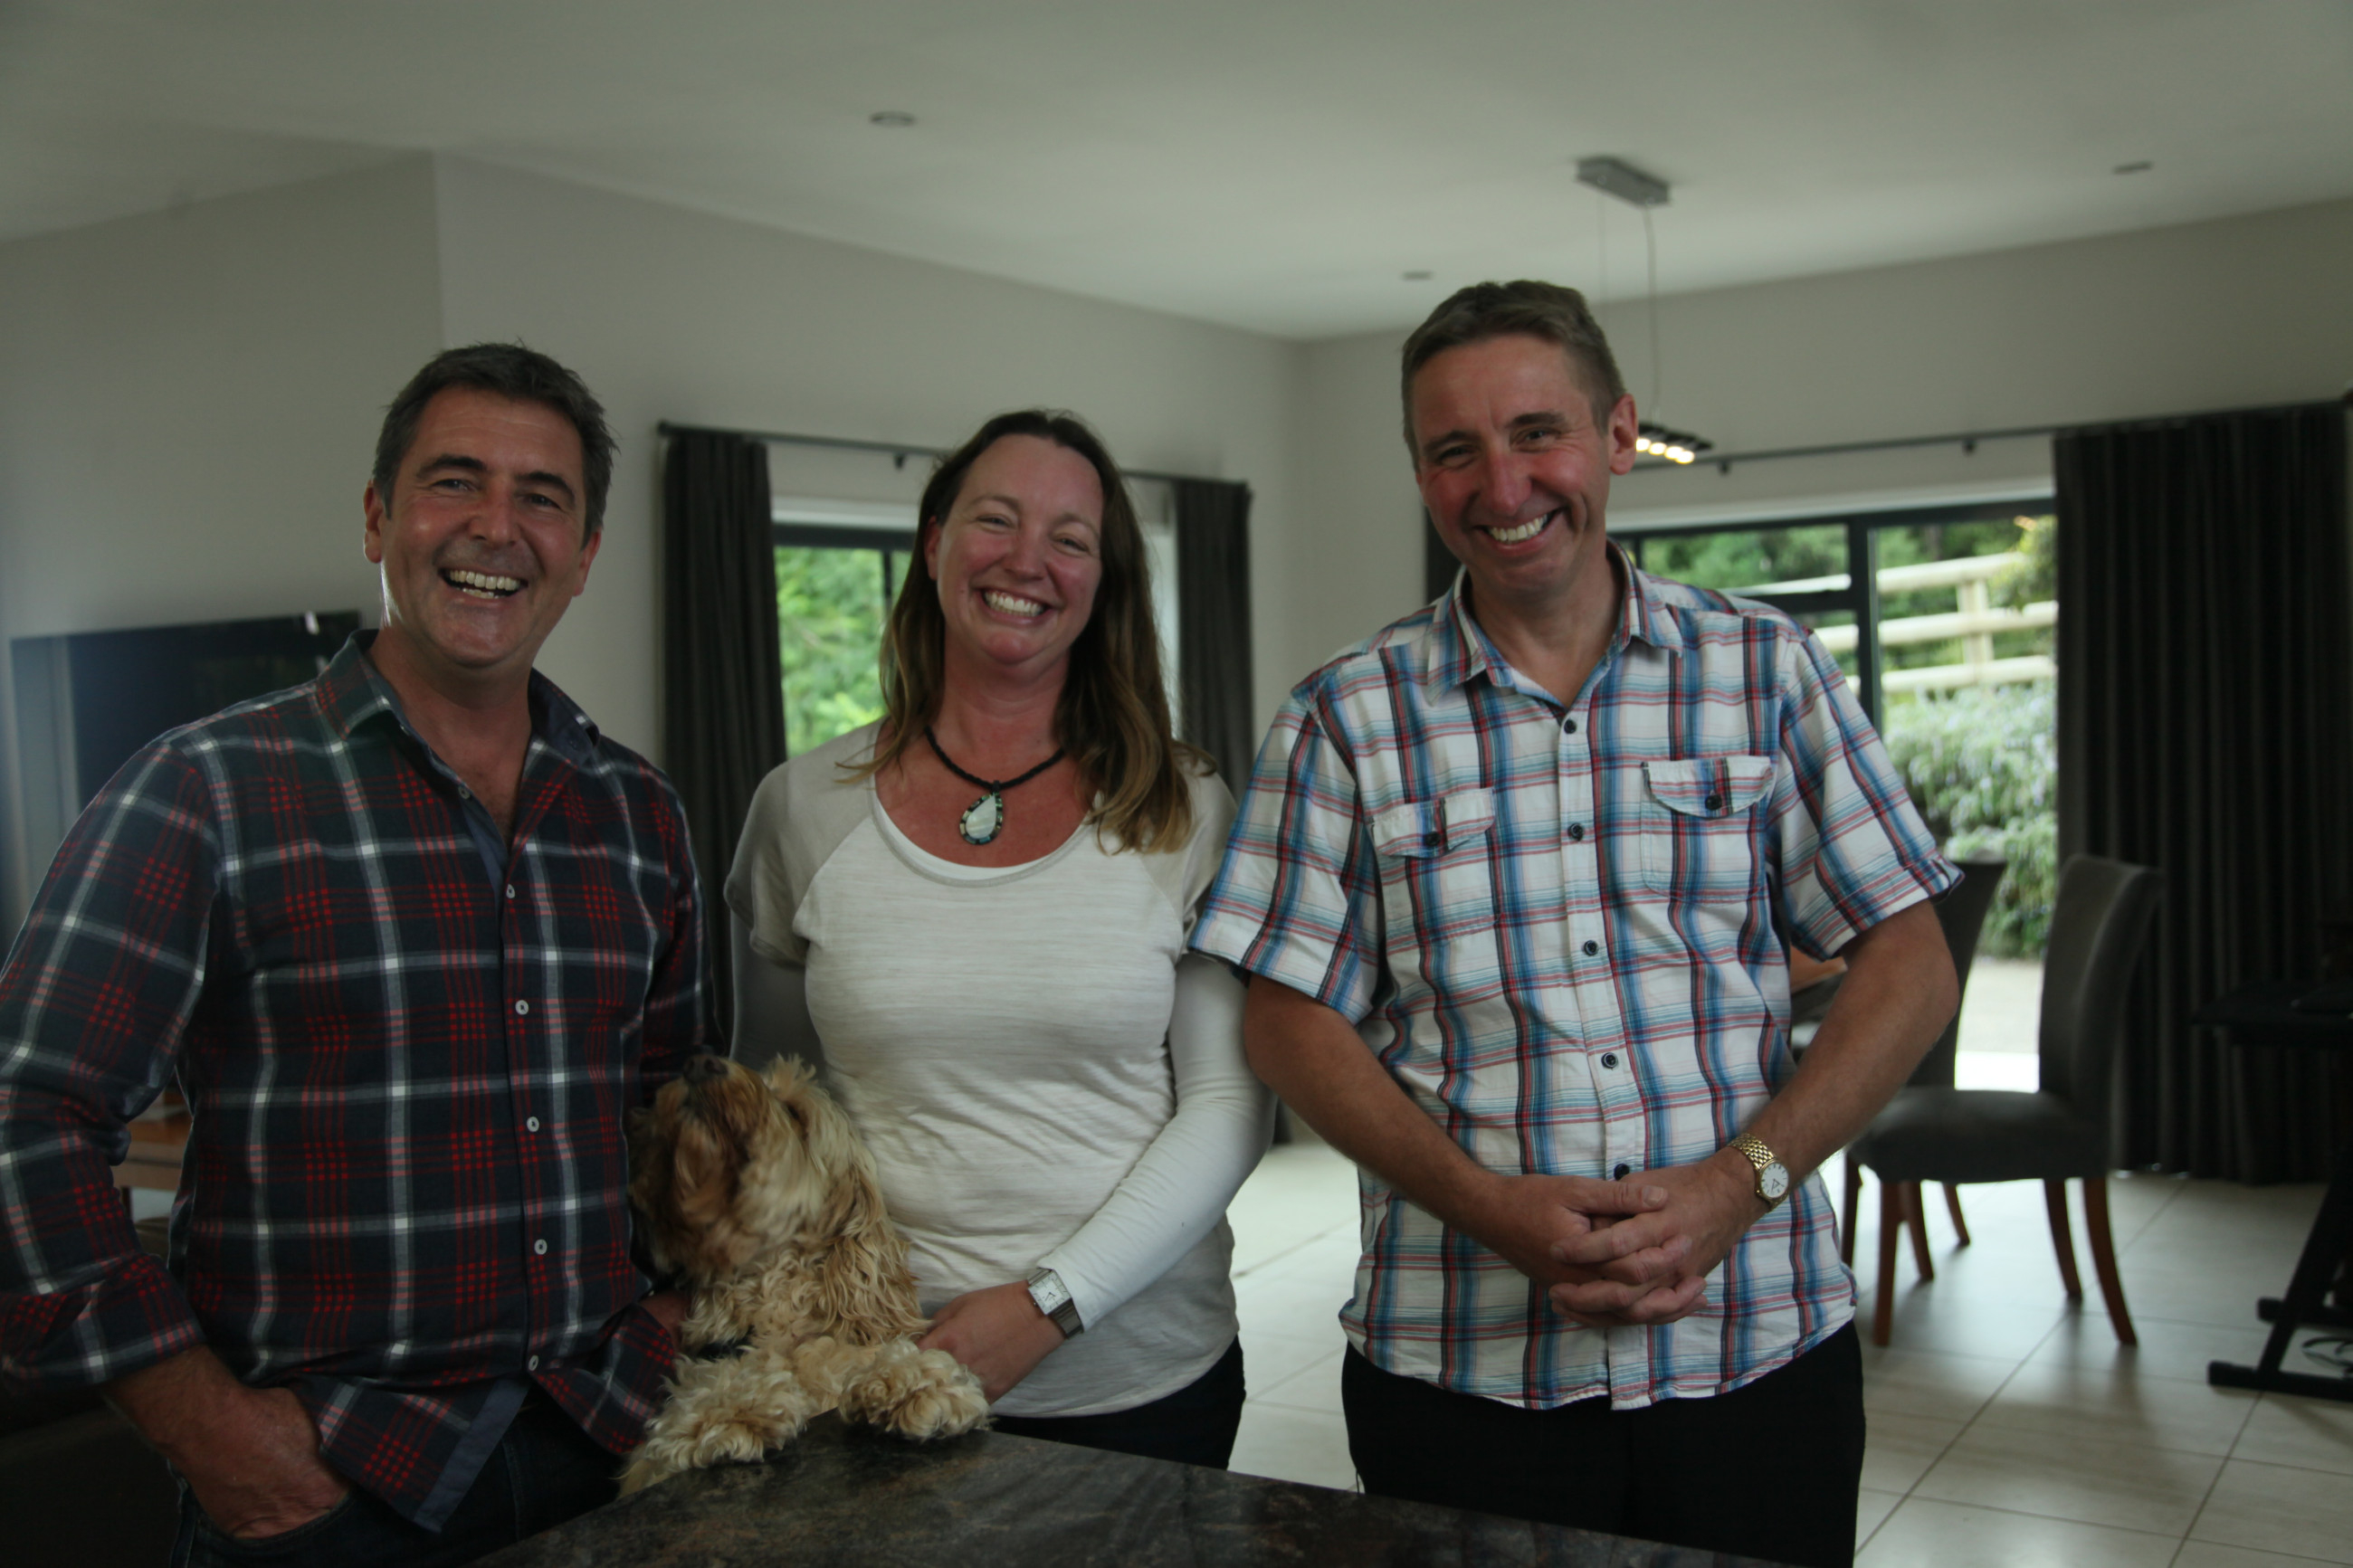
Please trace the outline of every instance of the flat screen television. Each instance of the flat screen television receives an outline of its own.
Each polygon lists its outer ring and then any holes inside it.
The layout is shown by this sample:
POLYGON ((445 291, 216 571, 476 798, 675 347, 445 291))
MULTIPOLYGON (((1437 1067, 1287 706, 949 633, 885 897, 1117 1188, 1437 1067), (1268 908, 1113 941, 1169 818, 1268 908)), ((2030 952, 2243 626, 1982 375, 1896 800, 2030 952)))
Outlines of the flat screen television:
POLYGON ((141 746, 163 732, 239 701, 307 681, 321 672, 360 622, 356 610, 242 620, 16 638, 11 648, 26 874, 35 884, 45 872, 67 829, 100 788, 141 746))

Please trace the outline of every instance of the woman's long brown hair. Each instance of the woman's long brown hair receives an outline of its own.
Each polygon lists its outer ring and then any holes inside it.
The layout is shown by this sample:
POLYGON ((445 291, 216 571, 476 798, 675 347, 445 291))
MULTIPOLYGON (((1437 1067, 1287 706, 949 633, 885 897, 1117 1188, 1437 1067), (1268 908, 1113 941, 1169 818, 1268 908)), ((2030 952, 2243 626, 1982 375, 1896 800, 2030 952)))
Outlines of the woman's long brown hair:
POLYGON ((929 541, 952 510, 972 466, 997 441, 1019 435, 1047 440, 1083 457, 1096 471, 1103 493, 1103 572, 1090 619, 1073 646, 1055 719, 1056 738, 1098 799, 1088 819, 1118 847, 1149 851, 1182 846, 1193 827, 1187 772, 1207 772, 1205 755, 1175 737, 1166 695, 1145 542, 1124 481, 1100 438, 1083 421, 1065 411, 1029 409, 998 414, 935 466, 920 500, 917 550, 890 614, 881 653, 881 678, 887 723, 871 759, 852 771, 869 776, 895 764, 939 714, 944 679, 944 621, 934 581, 922 566, 929 541))

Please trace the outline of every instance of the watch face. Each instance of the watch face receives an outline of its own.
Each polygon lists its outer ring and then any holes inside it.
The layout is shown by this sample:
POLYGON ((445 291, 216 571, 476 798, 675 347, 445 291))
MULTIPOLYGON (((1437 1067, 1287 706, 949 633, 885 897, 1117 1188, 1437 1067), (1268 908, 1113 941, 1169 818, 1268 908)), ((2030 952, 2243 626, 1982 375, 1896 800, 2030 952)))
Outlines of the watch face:
POLYGON ((1775 1162, 1759 1173, 1758 1181, 1759 1189, 1767 1201, 1778 1202, 1785 1196, 1789 1187, 1789 1173, 1780 1163, 1775 1162))

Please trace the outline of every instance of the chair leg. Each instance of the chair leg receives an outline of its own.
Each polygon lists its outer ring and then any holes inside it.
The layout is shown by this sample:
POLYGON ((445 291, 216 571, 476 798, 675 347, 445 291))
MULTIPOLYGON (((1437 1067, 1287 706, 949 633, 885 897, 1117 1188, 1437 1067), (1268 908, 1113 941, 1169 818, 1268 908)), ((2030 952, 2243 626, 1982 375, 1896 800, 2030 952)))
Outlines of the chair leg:
POLYGON ((1918 1275, 1922 1282, 1933 1282, 1935 1276, 1934 1265, 1926 1231, 1925 1212, 1922 1198, 1922 1183, 1903 1183, 1905 1217, 1912 1227, 1912 1248, 1918 1275))
POLYGON ((1877 1293, 1874 1309, 1873 1337, 1874 1344, 1884 1347, 1891 1342, 1896 1258, 1904 1215, 1903 1184, 1883 1178, 1880 1183, 1881 1201, 1877 1293))
POLYGON ((2064 1180, 2045 1180, 2044 1185, 2050 1228, 2063 1286, 2069 1300, 2081 1300, 2083 1292, 2077 1268, 2067 1208, 2066 1185, 2064 1180))
POLYGON ((2105 1176, 2085 1177, 2084 1188, 2086 1229, 2095 1271, 2112 1324, 2120 1343, 2129 1346, 2138 1342, 2128 1314, 2114 1255, 2105 1176))
POLYGON ((1845 1159, 1843 1222, 1841 1227, 1841 1261, 1851 1268, 1854 1258, 1856 1230, 1861 1221, 1860 1205, 1862 1175, 1860 1163, 1850 1156, 1845 1159))
POLYGON ((1962 1210, 1957 1184, 1942 1184, 1949 1215, 1957 1235, 1959 1247, 1968 1247, 1971 1243, 1971 1239, 1962 1210))

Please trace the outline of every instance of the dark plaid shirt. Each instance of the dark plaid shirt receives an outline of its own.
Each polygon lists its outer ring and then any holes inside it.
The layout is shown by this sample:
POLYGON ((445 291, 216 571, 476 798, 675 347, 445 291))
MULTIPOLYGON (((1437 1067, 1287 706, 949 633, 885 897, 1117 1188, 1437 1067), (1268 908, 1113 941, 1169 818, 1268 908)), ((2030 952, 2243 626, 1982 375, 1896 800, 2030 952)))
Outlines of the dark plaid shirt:
POLYGON ((0 1376, 17 1387, 102 1383, 206 1342, 249 1384, 290 1386, 315 1417, 331 1463, 407 1515, 438 1525, 528 1379, 615 1454, 635 1447, 672 1361, 670 1339, 643 1309, 626 1203, 625 1117, 700 1044, 703 955, 699 896, 685 822, 669 783, 646 761, 609 741, 550 682, 533 677, 533 732, 505 854, 482 806, 407 726, 360 635, 314 683, 239 706, 151 742, 100 792, 61 848, 0 978, 0 1376), (108 1170, 128 1149, 124 1125, 174 1079, 189 1100, 194 1127, 172 1219, 169 1272, 140 1251, 108 1170))

